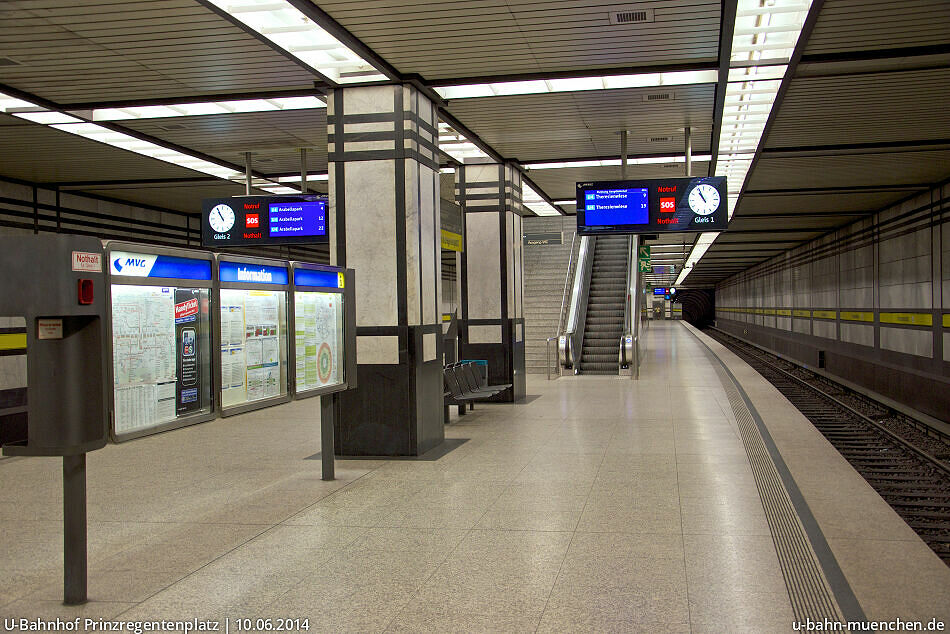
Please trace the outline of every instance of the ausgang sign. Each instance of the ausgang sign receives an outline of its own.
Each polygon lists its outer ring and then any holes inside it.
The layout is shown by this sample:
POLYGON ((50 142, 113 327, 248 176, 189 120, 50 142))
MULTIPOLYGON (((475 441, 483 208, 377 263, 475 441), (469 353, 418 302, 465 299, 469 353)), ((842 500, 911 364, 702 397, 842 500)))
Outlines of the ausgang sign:
POLYGON ((529 246, 537 246, 562 244, 562 232, 543 232, 541 233, 528 233, 524 234, 523 241, 524 245, 529 246))

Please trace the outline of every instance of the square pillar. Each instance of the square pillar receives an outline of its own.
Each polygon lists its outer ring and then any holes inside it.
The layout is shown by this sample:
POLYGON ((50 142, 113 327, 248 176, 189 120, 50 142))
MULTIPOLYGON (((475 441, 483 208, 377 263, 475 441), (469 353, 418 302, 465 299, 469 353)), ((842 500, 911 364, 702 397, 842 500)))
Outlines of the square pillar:
POLYGON ((461 278, 462 292, 460 334, 460 356, 464 359, 483 359, 488 361, 490 384, 512 384, 512 387, 497 395, 493 400, 513 403, 525 397, 525 358, 523 292, 523 271, 521 173, 512 165, 495 163, 467 163, 456 170, 456 195, 465 212, 465 250, 462 255, 461 278))
POLYGON ((328 98, 329 214, 331 221, 331 263, 356 270, 356 297, 358 388, 341 393, 339 411, 335 419, 336 452, 343 456, 417 456, 443 443, 442 331, 440 313, 440 247, 438 133, 438 107, 415 88, 407 84, 336 89, 328 98))

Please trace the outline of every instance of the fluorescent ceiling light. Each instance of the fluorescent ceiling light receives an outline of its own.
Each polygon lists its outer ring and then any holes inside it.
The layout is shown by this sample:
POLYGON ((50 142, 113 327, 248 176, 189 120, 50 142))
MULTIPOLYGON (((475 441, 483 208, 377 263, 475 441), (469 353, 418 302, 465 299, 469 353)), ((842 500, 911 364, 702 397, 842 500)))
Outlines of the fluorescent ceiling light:
POLYGON ((456 170, 454 170, 456 169, 451 167, 447 167, 445 168, 441 168, 440 171, 441 174, 454 174, 456 170))
POLYGON ((482 150, 476 145, 470 141, 461 133, 452 128, 448 123, 440 121, 439 126, 439 149, 462 163, 467 158, 490 158, 488 154, 482 150))
POLYGON ((559 205, 576 205, 576 199, 570 199, 568 200, 556 200, 555 199, 554 204, 559 205))
POLYGON ((55 111, 44 111, 34 112, 20 112, 10 113, 14 116, 28 120, 37 123, 45 125, 68 123, 79 123, 81 120, 64 113, 55 111))
POLYGON ((361 82, 384 81, 389 79, 381 70, 376 68, 313 21, 286 0, 207 0, 212 4, 261 35, 293 56, 338 84, 361 82))
POLYGON ((652 87, 714 83, 718 82, 718 70, 699 70, 697 71, 681 71, 665 73, 644 73, 631 75, 599 76, 558 79, 502 82, 445 86, 437 86, 433 89, 445 99, 469 98, 599 90, 639 87, 652 87))
MULTIPOLYGON (((307 182, 327 182, 329 177, 328 174, 307 174, 307 182)), ((275 179, 280 183, 299 183, 301 179, 299 175, 295 175, 293 176, 282 176, 275 179)))
MULTIPOLYGON (((609 167, 621 165, 621 158, 611 159, 585 160, 562 162, 546 162, 526 163, 522 165, 527 169, 537 170, 542 169, 583 168, 594 167, 609 167)), ((658 164, 685 163, 685 155, 672 156, 628 158, 628 165, 643 165, 658 164)), ((691 160, 695 163, 711 161, 711 155, 693 155, 691 160)))
POLYGON ((93 110, 92 121, 115 121, 133 119, 142 119, 239 113, 326 108, 326 104, 318 98, 313 96, 294 97, 213 102, 185 103, 179 104, 97 109, 93 110))
POLYGON ((526 183, 522 183, 522 201, 525 207, 529 208, 538 216, 551 216, 562 215, 560 211, 555 208, 544 199, 532 188, 526 183))

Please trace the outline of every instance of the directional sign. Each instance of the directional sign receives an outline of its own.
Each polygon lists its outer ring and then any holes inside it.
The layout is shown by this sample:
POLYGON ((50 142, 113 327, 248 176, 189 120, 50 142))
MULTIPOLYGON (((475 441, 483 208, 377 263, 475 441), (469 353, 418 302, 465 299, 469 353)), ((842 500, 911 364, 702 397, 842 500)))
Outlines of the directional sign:
POLYGON ((644 259, 649 260, 651 256, 651 247, 642 245, 638 247, 638 259, 644 259))
POLYGON ((639 272, 644 273, 648 273, 652 272, 652 268, 649 260, 644 260, 640 259, 642 260, 638 260, 639 268, 639 272))

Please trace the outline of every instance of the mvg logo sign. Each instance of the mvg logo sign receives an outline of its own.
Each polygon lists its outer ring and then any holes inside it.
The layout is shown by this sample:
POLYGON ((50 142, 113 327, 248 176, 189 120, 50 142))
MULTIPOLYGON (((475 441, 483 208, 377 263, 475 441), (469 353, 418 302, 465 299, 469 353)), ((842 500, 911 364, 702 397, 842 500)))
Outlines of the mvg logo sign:
POLYGON ((143 277, 147 277, 151 271, 158 256, 154 255, 120 252, 112 252, 110 260, 112 273, 116 275, 143 277))

